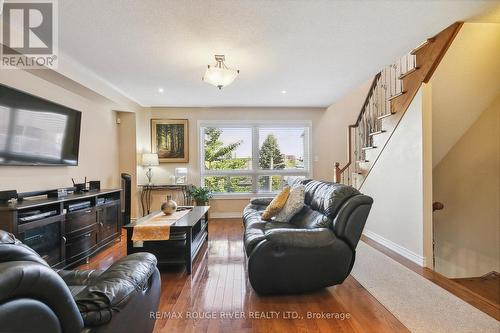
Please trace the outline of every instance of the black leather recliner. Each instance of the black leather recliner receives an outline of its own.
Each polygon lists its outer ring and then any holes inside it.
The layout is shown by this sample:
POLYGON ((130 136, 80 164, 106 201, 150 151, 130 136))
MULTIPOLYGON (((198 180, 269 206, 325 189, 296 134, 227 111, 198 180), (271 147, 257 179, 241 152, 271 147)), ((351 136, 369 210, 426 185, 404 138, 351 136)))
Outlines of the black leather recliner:
POLYGON ((160 275, 156 266, 157 260, 153 255, 146 253, 137 253, 118 260, 105 271, 93 270, 54 271, 35 251, 23 244, 11 234, 0 230, 0 331, 13 333, 18 332, 54 333, 107 332, 152 332, 155 322, 149 313, 157 311, 160 294, 160 275))
POLYGON ((243 219, 245 228, 244 239, 245 250, 247 255, 249 280, 254 290, 261 294, 289 294, 311 291, 341 283, 347 278, 354 264, 356 248, 373 202, 371 198, 346 185, 309 180, 305 180, 305 206, 289 223, 284 223, 262 220, 261 215, 272 198, 254 199, 244 210, 243 219))

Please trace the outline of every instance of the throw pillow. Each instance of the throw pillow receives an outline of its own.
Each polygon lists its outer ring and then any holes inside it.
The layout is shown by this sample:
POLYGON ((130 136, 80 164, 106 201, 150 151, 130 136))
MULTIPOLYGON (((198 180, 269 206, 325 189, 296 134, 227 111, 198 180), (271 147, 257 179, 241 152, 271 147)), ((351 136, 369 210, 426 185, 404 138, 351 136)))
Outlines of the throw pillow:
POLYGON ((271 202, 267 207, 263 213, 262 215, 262 219, 265 220, 269 220, 277 214, 284 206, 287 200, 290 193, 290 187, 285 187, 271 202))
POLYGON ((282 210, 278 212, 278 213, 275 217, 275 221, 280 222, 289 222, 295 215, 301 211, 304 205, 305 191, 305 185, 296 185, 291 189, 290 194, 286 203, 282 210))

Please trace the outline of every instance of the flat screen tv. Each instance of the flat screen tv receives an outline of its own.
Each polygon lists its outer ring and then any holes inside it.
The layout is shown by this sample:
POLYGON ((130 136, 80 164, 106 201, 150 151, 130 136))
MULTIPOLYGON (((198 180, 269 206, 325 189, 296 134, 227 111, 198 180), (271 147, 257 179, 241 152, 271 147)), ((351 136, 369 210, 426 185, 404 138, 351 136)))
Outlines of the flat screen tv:
POLYGON ((68 165, 73 166, 78 165, 78 160, 81 118, 81 112, 2 85, 0 85, 0 165, 68 165))

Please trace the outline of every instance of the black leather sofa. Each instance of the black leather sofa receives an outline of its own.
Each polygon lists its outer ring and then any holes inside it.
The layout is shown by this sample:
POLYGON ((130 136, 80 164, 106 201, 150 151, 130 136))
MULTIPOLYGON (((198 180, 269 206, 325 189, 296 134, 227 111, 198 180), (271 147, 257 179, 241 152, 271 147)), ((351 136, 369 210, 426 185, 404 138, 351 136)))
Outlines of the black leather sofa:
POLYGON ((155 256, 147 253, 139 253, 128 256, 114 263, 106 271, 92 270, 66 270, 54 271, 35 251, 23 244, 11 234, 0 230, 0 331, 12 333, 21 332, 52 333, 130 332, 144 333, 153 331, 155 321, 149 313, 157 311, 160 294, 160 277, 155 256))
POLYGON ((250 282, 254 290, 260 294, 289 294, 311 291, 341 283, 347 278, 354 264, 357 245, 373 202, 372 198, 362 194, 354 188, 340 184, 309 180, 305 180, 305 206, 289 223, 264 221, 260 218, 262 213, 272 198, 254 199, 244 210, 243 219, 245 228, 244 237, 244 244, 248 262, 247 268, 250 282))

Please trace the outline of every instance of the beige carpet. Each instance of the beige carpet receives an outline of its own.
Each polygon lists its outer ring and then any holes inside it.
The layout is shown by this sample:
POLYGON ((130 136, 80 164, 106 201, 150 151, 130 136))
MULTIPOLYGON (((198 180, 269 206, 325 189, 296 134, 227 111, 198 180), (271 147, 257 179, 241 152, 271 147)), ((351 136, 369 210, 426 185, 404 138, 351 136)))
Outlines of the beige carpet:
POLYGON ((413 333, 480 333, 485 332, 500 333, 500 322, 482 312, 443 289, 364 243, 360 242, 357 248, 357 257, 351 275, 381 303, 391 312, 413 333))

